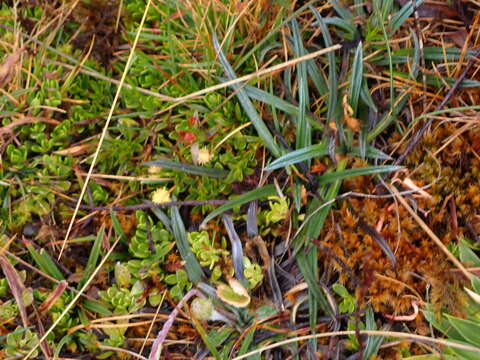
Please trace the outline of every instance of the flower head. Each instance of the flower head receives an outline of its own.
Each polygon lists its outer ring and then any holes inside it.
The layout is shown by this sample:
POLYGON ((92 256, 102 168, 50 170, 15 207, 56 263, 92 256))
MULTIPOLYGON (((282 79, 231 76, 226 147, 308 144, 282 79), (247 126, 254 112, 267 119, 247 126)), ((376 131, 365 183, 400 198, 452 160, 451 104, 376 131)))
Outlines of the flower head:
POLYGON ((160 188, 159 188, 153 192, 152 197, 152 202, 156 204, 158 204, 171 201, 170 200, 170 192, 164 187, 160 188))

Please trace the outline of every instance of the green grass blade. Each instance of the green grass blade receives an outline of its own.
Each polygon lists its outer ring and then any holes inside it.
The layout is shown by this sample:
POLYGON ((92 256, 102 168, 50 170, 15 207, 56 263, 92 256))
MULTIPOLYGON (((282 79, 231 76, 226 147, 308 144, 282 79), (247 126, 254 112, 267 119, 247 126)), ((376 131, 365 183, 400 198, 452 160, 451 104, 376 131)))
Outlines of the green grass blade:
POLYGON ((388 165, 383 166, 370 166, 359 168, 349 169, 341 171, 333 172, 322 175, 318 178, 318 185, 326 184, 340 180, 352 177, 370 175, 389 172, 397 171, 403 168, 402 166, 388 165))
MULTIPOLYGON (((340 115, 338 111, 338 88, 339 90, 336 68, 336 58, 334 51, 327 54, 329 66, 329 77, 328 82, 329 94, 327 108, 327 122, 335 122, 340 138, 342 145, 345 141, 345 135, 343 129, 343 116, 340 115)), ((310 9, 314 15, 321 30, 323 39, 326 47, 332 46, 333 44, 330 33, 321 15, 317 9, 311 6, 310 9)))
POLYGON ((83 301, 83 306, 88 310, 92 312, 94 312, 104 316, 109 316, 113 314, 105 305, 97 301, 93 301, 87 299, 83 301))
MULTIPOLYGON (((311 292, 316 301, 320 306, 320 307, 326 314, 333 315, 333 312, 324 293, 320 288, 318 284, 318 280, 315 272, 313 271, 316 269, 312 269, 311 262, 308 257, 310 254, 307 255, 304 251, 299 251, 296 256, 296 260, 302 274, 309 287, 309 292, 311 292)), ((312 249, 311 251, 316 251, 316 249, 312 249)))
MULTIPOLYGON (((242 84, 235 84, 230 87, 236 92, 239 102, 257 131, 258 135, 262 140, 267 148, 269 149, 273 156, 278 157, 281 155, 281 150, 275 141, 269 130, 259 115, 252 103, 246 92, 242 87, 242 84)), ((236 75, 233 69, 229 63, 222 50, 215 34, 213 33, 212 38, 214 46, 218 59, 224 70, 229 80, 236 79, 236 75)))
POLYGON ((204 227, 209 221, 226 211, 242 205, 252 201, 276 195, 276 190, 274 185, 266 185, 243 194, 237 197, 222 205, 213 211, 205 218, 200 226, 200 228, 204 227))
MULTIPOLYGON (((322 143, 314 145, 290 152, 275 160, 264 169, 266 171, 271 171, 298 163, 309 159, 322 157, 328 155, 328 146, 322 143)), ((381 160, 391 160, 391 157, 376 148, 370 146, 366 148, 366 157, 381 160)), ((361 156, 361 152, 359 148, 355 147, 350 150, 347 154, 355 156, 361 156)), ((335 153, 344 153, 340 147, 336 147, 335 153)))
POLYGON ((363 55, 362 42, 360 41, 358 45, 354 56, 350 81, 349 88, 349 103, 353 110, 353 116, 357 116, 358 104, 362 87, 363 77, 363 55))
POLYGON ((40 269, 44 272, 57 280, 61 281, 66 279, 65 278, 54 262, 46 252, 42 248, 39 253, 29 241, 24 241, 25 246, 30 254, 32 258, 40 269))
POLYGON ((317 157, 320 157, 328 155, 328 148, 326 144, 321 143, 319 144, 313 145, 294 151, 288 153, 279 158, 274 161, 263 170, 269 171, 278 169, 317 157))
POLYGON ((172 161, 165 159, 152 160, 154 161, 145 162, 143 165, 150 166, 158 166, 164 168, 175 170, 187 173, 194 175, 207 176, 217 178, 225 178, 229 172, 225 170, 221 169, 205 167, 188 164, 181 163, 172 161))
POLYGON ((96 237, 94 242, 85 268, 81 279, 78 284, 77 289, 81 289, 86 282, 94 271, 98 261, 100 254, 102 241, 105 233, 105 229, 103 225, 100 230, 96 237))
MULTIPOLYGON (((378 352, 381 346, 385 339, 385 337, 377 336, 369 336, 366 341, 364 353, 363 354, 365 359, 369 359, 375 356, 378 352)), ((369 305, 366 312, 366 330, 378 330, 375 322, 373 310, 369 305)))
MULTIPOLYGON (((306 119, 306 108, 309 103, 307 72, 307 66, 305 62, 302 62, 296 65, 297 73, 298 94, 299 102, 299 114, 296 123, 297 127, 296 136, 296 148, 300 149, 305 147, 311 145, 311 129, 309 124, 306 119)), ((306 55, 301 37, 300 30, 298 23, 295 18, 291 21, 293 33, 294 52, 300 56, 306 55)))
MULTIPOLYGON (((402 26, 409 17, 413 14, 414 10, 413 1, 408 1, 400 10, 400 11, 395 14, 390 22, 390 27, 391 29, 390 34, 391 38, 397 30, 402 26)), ((425 1, 423 0, 417 0, 416 3, 417 8, 425 1)))
POLYGON ((121 242, 125 244, 127 243, 127 239, 125 234, 117 217, 113 211, 111 209, 110 213, 111 221, 112 221, 112 225, 116 235, 119 237, 121 242))
MULTIPOLYGON (((244 89, 249 97, 253 99, 264 103, 293 116, 294 118, 298 117, 299 111, 298 107, 266 91, 262 90, 250 85, 245 85, 244 89)), ((309 122, 312 127, 319 130, 323 130, 323 127, 316 121, 306 114, 306 118, 309 122)), ((223 81, 225 79, 219 78, 223 81)))
MULTIPOLYGON (((345 39, 349 40, 353 40, 357 31, 356 26, 353 21, 348 21, 344 19, 334 16, 333 17, 329 17, 324 19, 324 23, 327 25, 332 25, 347 32, 344 35, 345 39)), ((314 23, 314 24, 318 26, 318 23, 314 23)))
POLYGON ((177 248, 182 258, 185 262, 185 267, 190 280, 192 283, 196 284, 202 281, 206 278, 204 273, 199 263, 191 249, 188 240, 186 231, 181 216, 179 212, 178 207, 173 206, 170 211, 173 233, 176 243, 177 248))

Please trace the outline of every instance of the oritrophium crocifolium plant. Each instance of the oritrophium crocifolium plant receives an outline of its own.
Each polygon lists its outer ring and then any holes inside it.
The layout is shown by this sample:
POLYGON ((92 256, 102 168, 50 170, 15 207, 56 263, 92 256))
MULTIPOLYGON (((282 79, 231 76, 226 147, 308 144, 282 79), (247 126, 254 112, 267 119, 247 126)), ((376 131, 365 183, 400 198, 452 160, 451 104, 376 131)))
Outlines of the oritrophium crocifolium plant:
POLYGON ((228 256, 229 252, 222 248, 216 247, 212 238, 211 240, 207 231, 203 231, 201 232, 192 232, 188 233, 188 238, 190 243, 192 247, 193 252, 202 266, 207 266, 211 271, 217 262, 219 262, 222 256, 228 256))

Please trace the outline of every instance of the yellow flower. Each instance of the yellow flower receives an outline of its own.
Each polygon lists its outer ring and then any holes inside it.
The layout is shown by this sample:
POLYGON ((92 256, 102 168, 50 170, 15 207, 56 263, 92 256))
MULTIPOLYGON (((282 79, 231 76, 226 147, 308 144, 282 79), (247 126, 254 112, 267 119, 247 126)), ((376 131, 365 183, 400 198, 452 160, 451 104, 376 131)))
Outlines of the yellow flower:
POLYGON ((153 192, 152 197, 152 202, 156 204, 158 204, 171 201, 170 200, 170 192, 164 187, 160 188, 159 188, 153 192))

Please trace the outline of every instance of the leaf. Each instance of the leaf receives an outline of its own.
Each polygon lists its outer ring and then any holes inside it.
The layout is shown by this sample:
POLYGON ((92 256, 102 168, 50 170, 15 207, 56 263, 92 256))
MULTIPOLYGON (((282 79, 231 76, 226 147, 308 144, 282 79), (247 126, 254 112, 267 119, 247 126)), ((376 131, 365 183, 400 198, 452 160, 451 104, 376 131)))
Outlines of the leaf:
MULTIPOLYGON (((244 110, 257 131, 258 134, 268 149, 269 149, 273 156, 277 157, 281 155, 281 148, 276 144, 272 135, 253 105, 246 92, 242 87, 243 84, 238 84, 238 83, 231 86, 236 93, 238 99, 244 110)), ((229 80, 233 80, 237 78, 236 74, 226 58, 218 41, 217 36, 213 33, 212 38, 213 44, 218 57, 218 59, 224 70, 229 80)))
MULTIPOLYGON (((363 355, 364 359, 369 359, 377 354, 381 346, 385 339, 385 337, 381 336, 368 336, 366 341, 365 348, 363 355)), ((366 330, 376 330, 377 328, 374 317, 374 314, 371 306, 368 306, 366 313, 366 330)))
POLYGON ((235 198, 222 205, 210 213, 203 221, 200 226, 200 228, 205 228, 206 224, 215 217, 221 214, 226 211, 249 202, 260 199, 275 195, 276 194, 276 190, 274 185, 267 185, 262 187, 254 189, 235 198))
MULTIPOLYGON (((267 171, 271 171, 301 162, 309 159, 322 157, 328 155, 328 146, 323 143, 313 145, 297 150, 287 153, 274 161, 263 170, 267 171)), ((390 157, 381 151, 373 147, 367 147, 366 154, 367 157, 381 160, 391 160, 391 157, 390 157)), ((352 155, 360 156, 360 151, 358 148, 354 148, 348 153, 352 155)), ((337 153, 342 154, 341 148, 337 147, 334 152, 337 153)))
POLYGON ((30 241, 24 238, 23 241, 24 244, 27 249, 35 262, 40 269, 41 270, 57 280, 61 281, 66 279, 65 278, 62 273, 46 251, 42 248, 39 253, 33 246, 30 241))
POLYGON ((475 267, 480 266, 480 259, 475 253, 467 244, 463 238, 459 243, 459 256, 462 263, 464 263, 469 266, 475 267))
MULTIPOLYGON (((299 112, 296 123, 296 148, 299 149, 311 145, 311 128, 306 119, 306 108, 309 103, 309 101, 307 71, 307 65, 305 62, 301 62, 296 66, 297 72, 297 77, 299 104, 299 112)), ((294 17, 291 22, 293 33, 293 40, 295 51, 295 53, 301 56, 305 55, 305 52, 298 23, 294 17)))
POLYGON ((14 297, 20 313, 22 321, 24 327, 28 327, 28 318, 25 305, 23 300, 24 298, 23 296, 27 290, 23 283, 23 282, 18 273, 5 256, 0 255, 0 266, 4 274, 8 284, 11 292, 14 297))
POLYGON ((124 232, 118 219, 113 210, 110 210, 110 214, 113 228, 117 236, 119 236, 122 242, 126 243, 126 236, 124 232))
POLYGON ((363 76, 363 54, 362 43, 361 40, 358 44, 355 54, 352 66, 352 70, 349 87, 349 103, 353 110, 353 116, 357 115, 358 102, 360 97, 360 93, 362 88, 363 76))
POLYGON ((403 168, 402 166, 386 165, 387 166, 368 166, 360 168, 349 169, 341 171, 333 172, 322 175, 318 178, 318 185, 327 184, 336 181, 352 177, 370 175, 382 173, 389 172, 397 171, 403 168))
POLYGON ((23 48, 19 48, 12 53, 6 56, 5 60, 0 66, 0 87, 3 87, 12 79, 15 68, 19 61, 21 53, 23 52, 23 48))
POLYGON ((178 250, 180 253, 180 255, 185 262, 185 267, 189 278, 192 283, 197 284, 205 278, 205 275, 202 269, 190 247, 184 225, 178 209, 179 208, 175 206, 170 209, 171 223, 172 227, 174 236, 178 250))
POLYGON ((198 175, 211 177, 218 178, 225 178, 229 172, 225 170, 221 169, 205 167, 188 164, 176 162, 165 159, 159 159, 144 163, 143 165, 150 166, 157 166, 169 169, 176 170, 194 175, 198 175))
POLYGON ((92 247, 86 266, 81 279, 78 284, 77 289, 80 289, 86 282, 94 271, 98 261, 100 254, 101 246, 105 231, 104 224, 97 235, 92 247))
MULTIPOLYGON (((400 11, 395 14, 390 22, 390 29, 391 27, 390 35, 393 36, 393 35, 405 22, 413 13, 414 12, 414 8, 413 1, 408 1, 408 3, 403 6, 400 10, 400 11)), ((424 0, 416 0, 416 5, 417 7, 421 5, 422 4, 424 0)))
POLYGON ((247 291, 239 281, 235 279, 229 279, 229 285, 223 284, 218 285, 216 292, 217 296, 223 301, 228 304, 238 308, 242 308, 248 306, 251 300, 249 295, 247 291))
MULTIPOLYGON (((345 135, 343 129, 342 116, 337 116, 338 100, 339 97, 338 92, 339 87, 338 84, 338 79, 336 69, 336 57, 334 51, 327 54, 329 66, 328 86, 329 90, 327 109, 327 117, 328 123, 334 122, 338 131, 340 136, 341 144, 344 144, 345 135)), ((309 7, 316 19, 321 31, 325 46, 326 47, 333 46, 332 38, 323 18, 318 10, 314 6, 309 7)), ((346 20, 350 20, 352 16, 349 11, 335 6, 335 10, 346 20), (346 15, 350 14, 350 16, 346 15)))
POLYGON ((459 318, 446 314, 444 316, 448 319, 449 323, 459 332, 468 343, 475 346, 480 347, 480 324, 471 320, 459 318))
POLYGON ((244 273, 243 250, 241 241, 234 227, 233 221, 228 215, 224 214, 222 218, 231 244, 231 248, 232 260, 236 277, 238 278, 241 283, 247 287, 248 281, 245 277, 244 273))

